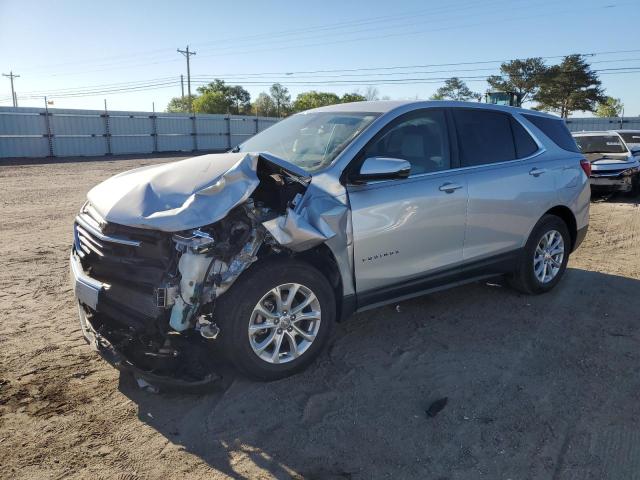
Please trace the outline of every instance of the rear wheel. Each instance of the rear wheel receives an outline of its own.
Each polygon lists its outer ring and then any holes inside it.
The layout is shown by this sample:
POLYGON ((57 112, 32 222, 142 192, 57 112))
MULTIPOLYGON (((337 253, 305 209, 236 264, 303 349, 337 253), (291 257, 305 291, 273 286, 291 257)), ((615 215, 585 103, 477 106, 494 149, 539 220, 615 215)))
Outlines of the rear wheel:
POLYGON ((547 292, 556 286, 565 272, 571 247, 571 238, 567 227, 564 221, 555 215, 544 215, 534 228, 518 261, 515 271, 508 279, 511 286, 524 293, 535 294, 547 292))
POLYGON ((221 329, 220 338, 226 356, 243 372, 255 378, 266 380, 278 379, 300 371, 309 365, 319 354, 329 338, 335 322, 335 298, 333 290, 324 276, 308 264, 292 259, 284 259, 279 257, 255 265, 241 276, 227 293, 221 296, 215 307, 216 320, 221 329))

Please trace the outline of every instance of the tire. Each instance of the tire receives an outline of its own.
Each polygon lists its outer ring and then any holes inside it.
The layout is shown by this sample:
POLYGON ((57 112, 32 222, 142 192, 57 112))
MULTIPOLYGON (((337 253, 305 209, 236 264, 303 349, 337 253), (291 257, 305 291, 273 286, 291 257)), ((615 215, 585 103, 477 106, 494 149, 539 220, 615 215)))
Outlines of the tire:
POLYGON ((321 352, 334 330, 336 318, 336 303, 334 291, 324 275, 308 264, 291 258, 276 257, 256 263, 240 276, 233 286, 216 301, 214 315, 220 330, 219 338, 225 356, 241 371, 251 377, 267 381, 279 379, 303 371, 321 352), (273 315, 278 309, 277 300, 271 291, 278 287, 283 304, 279 313, 288 312, 283 315, 273 315), (306 300, 312 302, 296 316, 314 317, 308 320, 294 319, 296 310, 306 300), (290 294, 295 284, 299 285, 292 301, 291 310, 286 310, 290 294), (279 337, 281 337, 279 353, 274 353, 279 337), (318 308, 320 313, 317 324, 314 316, 318 308), (256 310, 260 302, 263 314, 256 310), (291 340, 296 344, 294 352, 291 340), (270 327, 260 329, 263 324, 270 327), (272 343, 266 344, 270 337, 272 343), (263 350, 257 353, 263 345, 263 350))
MULTIPOLYGON (((514 289, 527 294, 540 294, 550 291, 558 284, 565 272, 571 248, 571 238, 566 224, 562 219, 554 215, 544 215, 538 222, 533 229, 518 261, 515 270, 507 279, 509 283, 514 289), (533 268, 534 264, 540 268, 540 261, 535 264, 535 259, 540 260, 541 255, 536 249, 546 235, 551 235, 551 232, 556 232, 562 237, 563 253, 561 261, 557 255, 553 257, 553 262, 546 257, 541 262, 548 264, 547 270, 533 268), (548 277, 544 276, 544 281, 540 279, 539 275, 548 272, 548 277)), ((550 238, 557 239, 557 235, 550 238)), ((555 249, 548 252, 558 251, 555 249)), ((552 241, 550 246, 554 246, 552 241)), ((546 251, 543 247, 541 251, 546 251)))

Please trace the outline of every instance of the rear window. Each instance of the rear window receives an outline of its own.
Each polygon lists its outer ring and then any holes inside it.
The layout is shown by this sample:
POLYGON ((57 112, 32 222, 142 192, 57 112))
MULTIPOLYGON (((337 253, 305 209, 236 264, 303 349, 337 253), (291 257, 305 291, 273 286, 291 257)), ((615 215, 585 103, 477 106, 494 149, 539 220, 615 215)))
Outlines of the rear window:
POLYGON ((474 166, 512 160, 517 158, 511 126, 511 116, 503 113, 472 109, 454 109, 453 111, 461 153, 461 166, 474 166))
POLYGON ((579 136, 575 137, 576 142, 578 145, 581 152, 585 154, 598 153, 626 153, 627 149, 618 135, 587 135, 585 136, 579 136))
POLYGON ((580 153, 577 145, 563 121, 534 115, 523 114, 524 119, 525 118, 538 128, 558 146, 565 150, 580 153))

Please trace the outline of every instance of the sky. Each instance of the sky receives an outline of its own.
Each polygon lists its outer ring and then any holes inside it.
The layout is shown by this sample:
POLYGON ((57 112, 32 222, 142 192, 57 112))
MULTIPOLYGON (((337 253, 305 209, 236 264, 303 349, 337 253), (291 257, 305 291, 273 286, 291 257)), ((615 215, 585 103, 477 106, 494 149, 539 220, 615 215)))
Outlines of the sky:
MULTIPOLYGON (((180 75, 184 73, 186 94, 186 60, 176 49, 188 47, 197 54, 191 57, 192 89, 217 77, 245 87, 254 98, 272 83, 279 82, 288 88, 293 98, 302 91, 364 92, 369 85, 377 88, 380 95, 396 99, 426 99, 450 76, 461 76, 472 90, 483 93, 489 88, 483 78, 497 72, 501 61, 536 56, 544 57, 549 65, 560 61, 562 55, 575 53, 594 54, 587 59, 599 74, 607 94, 623 100, 626 116, 640 116, 640 44, 636 37, 640 23, 640 0, 461 0, 454 2, 423 0, 382 0, 304 2, 299 0, 171 1, 150 1, 0 0, 0 73, 16 73, 15 88, 20 106, 43 106, 46 94, 57 108, 103 109, 105 100, 110 110, 163 111, 171 97, 181 95, 180 75)), ((11 105, 10 81, 0 76, 0 105, 11 105)))

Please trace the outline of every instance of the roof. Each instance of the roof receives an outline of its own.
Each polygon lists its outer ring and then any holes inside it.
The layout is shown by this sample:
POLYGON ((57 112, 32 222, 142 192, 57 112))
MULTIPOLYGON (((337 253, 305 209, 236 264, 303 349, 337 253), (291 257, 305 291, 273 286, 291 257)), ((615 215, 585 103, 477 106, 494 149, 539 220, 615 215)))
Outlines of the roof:
POLYGON ((338 104, 316 108, 307 112, 340 112, 344 113, 349 112, 384 113, 390 112, 396 109, 409 106, 416 108, 453 107, 482 108, 480 109, 503 111, 514 113, 533 114, 533 115, 546 117, 558 120, 560 118, 554 115, 527 109, 477 102, 441 101, 390 100, 388 101, 367 101, 338 104))

